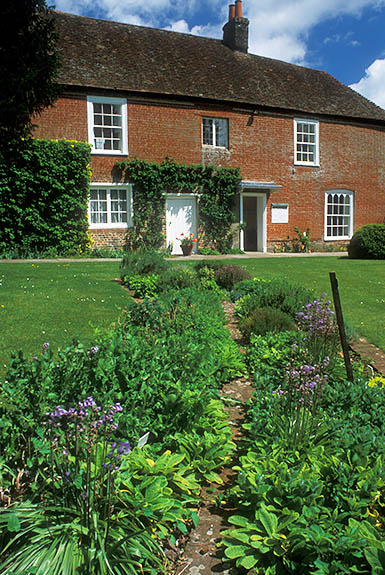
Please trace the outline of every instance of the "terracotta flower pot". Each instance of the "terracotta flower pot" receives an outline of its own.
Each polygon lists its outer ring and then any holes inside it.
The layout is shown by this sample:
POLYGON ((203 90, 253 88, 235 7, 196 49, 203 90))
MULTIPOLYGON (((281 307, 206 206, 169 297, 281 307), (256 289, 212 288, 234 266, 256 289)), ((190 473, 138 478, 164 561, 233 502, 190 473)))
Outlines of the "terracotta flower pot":
POLYGON ((181 245, 181 248, 184 256, 188 256, 191 255, 193 247, 193 245, 189 244, 191 245, 181 245))

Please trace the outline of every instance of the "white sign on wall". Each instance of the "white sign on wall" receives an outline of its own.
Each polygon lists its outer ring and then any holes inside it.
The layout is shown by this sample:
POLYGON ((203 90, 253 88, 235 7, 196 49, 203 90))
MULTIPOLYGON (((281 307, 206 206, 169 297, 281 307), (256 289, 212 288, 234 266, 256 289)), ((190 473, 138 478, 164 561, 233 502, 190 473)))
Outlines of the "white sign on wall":
POLYGON ((276 203, 271 205, 271 223, 288 223, 288 204, 280 204, 276 203))

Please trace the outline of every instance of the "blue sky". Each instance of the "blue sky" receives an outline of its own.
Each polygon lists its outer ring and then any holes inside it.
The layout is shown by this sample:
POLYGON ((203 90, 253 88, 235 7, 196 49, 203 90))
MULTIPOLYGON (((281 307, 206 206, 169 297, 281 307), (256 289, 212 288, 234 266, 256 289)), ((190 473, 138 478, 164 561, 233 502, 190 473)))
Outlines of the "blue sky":
MULTIPOLYGON (((297 64, 325 70, 342 82, 352 87, 385 109, 385 0, 243 0, 243 13, 250 21, 249 52, 280 59, 297 64)), ((229 0, 100 0, 56 0, 56 9, 82 15, 218 38, 222 38, 222 26, 227 20, 229 0)))

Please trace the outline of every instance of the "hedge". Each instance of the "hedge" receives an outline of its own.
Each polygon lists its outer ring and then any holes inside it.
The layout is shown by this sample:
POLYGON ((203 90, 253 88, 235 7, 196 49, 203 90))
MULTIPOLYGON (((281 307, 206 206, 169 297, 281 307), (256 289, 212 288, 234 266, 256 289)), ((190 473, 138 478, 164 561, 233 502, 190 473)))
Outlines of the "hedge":
POLYGON ((51 141, 32 139, 13 141, 6 151, 0 151, 0 219, 2 223, 0 234, 0 253, 18 250, 22 254, 53 252, 63 255, 82 252, 86 247, 88 242, 88 223, 87 218, 90 172, 89 166, 90 158, 90 146, 85 143, 70 141, 51 141))

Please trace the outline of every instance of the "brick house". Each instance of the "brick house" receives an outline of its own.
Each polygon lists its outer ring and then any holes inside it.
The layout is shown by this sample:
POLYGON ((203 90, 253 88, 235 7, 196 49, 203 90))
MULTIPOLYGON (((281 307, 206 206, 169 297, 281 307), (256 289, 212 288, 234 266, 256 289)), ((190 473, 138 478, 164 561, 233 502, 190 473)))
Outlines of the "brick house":
MULTIPOLYGON (((129 157, 161 162, 166 157, 188 164, 207 163, 240 168, 242 180, 236 200, 236 222, 245 222, 246 228, 234 231, 234 244, 247 251, 264 251, 294 235, 294 227, 310 228, 311 239, 324 245, 347 242, 356 228, 368 223, 385 223, 385 111, 324 72, 294 65, 248 53, 248 20, 242 17, 242 2, 238 0, 229 9, 229 19, 224 27, 223 41, 56 12, 55 17, 60 39, 62 65, 59 80, 63 87, 62 97, 38 119, 35 136, 53 139, 61 138, 88 141, 92 144, 92 179, 89 214, 91 232, 96 245, 119 245, 132 221, 132 197, 135 187, 114 181, 113 168, 116 161, 129 157)), ((182 232, 197 231, 199 224, 199 198, 191 194, 166 194, 166 242, 174 242, 174 253, 181 253, 175 238, 182 232)))

